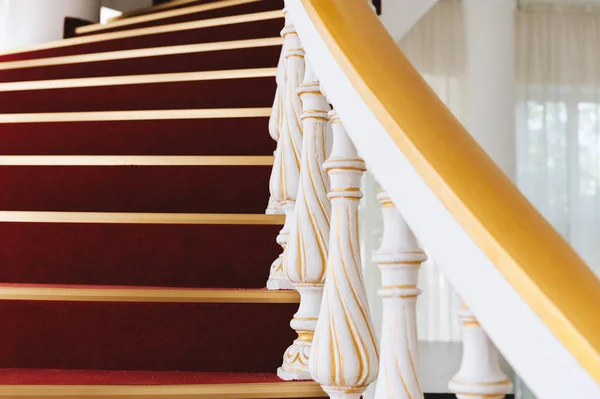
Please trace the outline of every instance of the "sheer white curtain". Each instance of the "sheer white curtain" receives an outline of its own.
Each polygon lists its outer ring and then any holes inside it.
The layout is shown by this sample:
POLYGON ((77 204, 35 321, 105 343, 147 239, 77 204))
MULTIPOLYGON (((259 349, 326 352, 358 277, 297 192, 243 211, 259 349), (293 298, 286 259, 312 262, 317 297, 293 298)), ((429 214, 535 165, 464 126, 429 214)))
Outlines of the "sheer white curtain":
MULTIPOLYGON (((417 68, 425 77, 438 94, 459 117, 463 112, 462 89, 461 91, 464 51, 464 40, 461 8, 459 0, 441 0, 403 39, 400 44, 406 54, 417 68)), ((422 268, 419 285, 424 290, 418 302, 419 339, 426 341, 452 341, 460 339, 460 331, 457 313, 459 302, 453 291, 433 262, 429 261, 422 268)), ((380 285, 379 274, 371 259, 373 252, 378 248, 382 231, 380 209, 375 197, 379 187, 368 174, 362 184, 365 195, 361 205, 361 224, 363 231, 363 246, 365 277, 375 325, 380 327, 381 317, 381 302, 377 295, 377 290, 380 285)))
POLYGON ((524 5, 518 15, 518 63, 517 136, 518 158, 518 183, 522 191, 555 227, 574 247, 589 265, 600 275, 600 50, 600 8, 588 7, 528 6, 524 5))
MULTIPOLYGON (((440 97, 459 119, 464 115, 464 90, 462 90, 465 52, 464 45, 463 15, 460 0, 442 0, 435 5, 418 24, 414 26, 399 43, 404 52, 440 97)), ((458 298, 434 263, 430 259, 422 268, 419 284, 423 291, 418 303, 418 323, 419 339, 427 341, 449 341, 460 340, 459 320, 457 314, 459 303, 458 298)))

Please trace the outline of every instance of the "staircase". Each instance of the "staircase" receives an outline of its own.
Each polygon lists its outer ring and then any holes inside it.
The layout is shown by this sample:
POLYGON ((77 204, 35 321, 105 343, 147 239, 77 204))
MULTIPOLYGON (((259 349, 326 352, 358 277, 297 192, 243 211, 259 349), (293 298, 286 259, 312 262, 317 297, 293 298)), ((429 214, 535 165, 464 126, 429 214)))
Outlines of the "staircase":
POLYGON ((600 398, 600 340, 597 335, 600 282, 566 242, 544 220, 454 118, 403 55, 366 0, 285 0, 286 14, 282 13, 283 0, 177 0, 103 24, 78 27, 74 38, 0 53, 0 360, 0 398, 278 399, 302 398, 358 399, 373 385, 376 398, 446 398, 424 394, 419 378, 416 308, 419 268, 426 257, 420 241, 462 298, 463 358, 448 388, 460 399, 502 399, 513 386, 498 365, 500 351, 541 399, 600 398), (374 255, 361 250, 358 206, 362 196, 360 179, 367 167, 381 184, 382 244, 374 255), (383 312, 380 341, 375 337, 360 259, 370 255, 380 269, 383 312))
POLYGON ((0 336, 0 397, 165 398, 311 398, 327 396, 315 382, 282 382, 275 374, 283 353, 296 334, 288 325, 300 302, 297 292, 264 290, 270 264, 282 250, 274 241, 284 221, 283 215, 266 215, 274 143, 268 133, 268 119, 276 87, 275 74, 282 43, 280 34, 283 24, 281 0, 176 1, 177 6, 114 21, 107 25, 79 27, 77 37, 0 55, 0 264, 0 336))

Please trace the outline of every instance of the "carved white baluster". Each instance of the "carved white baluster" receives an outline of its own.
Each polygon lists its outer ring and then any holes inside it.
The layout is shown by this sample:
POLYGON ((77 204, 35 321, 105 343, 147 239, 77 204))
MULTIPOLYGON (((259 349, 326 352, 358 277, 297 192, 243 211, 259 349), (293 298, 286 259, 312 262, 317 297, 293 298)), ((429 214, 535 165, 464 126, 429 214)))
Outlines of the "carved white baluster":
POLYGON ((303 80, 305 67, 304 56, 304 51, 295 29, 291 22, 288 14, 284 12, 286 22, 282 34, 284 41, 286 81, 282 91, 283 99, 282 123, 279 130, 278 147, 276 151, 272 175, 270 181, 270 188, 275 206, 282 208, 286 216, 286 221, 277 238, 277 243, 283 247, 283 253, 271 264, 270 275, 267 284, 267 289, 293 289, 293 285, 289 281, 284 269, 283 257, 289 236, 290 223, 293 216, 298 189, 302 146, 302 128, 300 118, 302 111, 301 101, 297 94, 297 90, 303 80))
POLYGON ((360 190, 360 180, 365 168, 365 162, 359 158, 356 150, 334 109, 330 114, 333 125, 333 150, 324 167, 328 172, 331 182, 331 191, 329 195, 332 206, 328 262, 322 303, 309 361, 311 375, 333 399, 358 399, 368 386, 377 377, 378 367, 378 352, 367 301, 362 273, 359 249, 358 218, 358 204, 362 194, 360 190))
POLYGON ((329 186, 328 178, 323 168, 326 157, 326 139, 330 132, 328 113, 330 106, 320 91, 318 79, 307 61, 304 80, 298 91, 303 104, 303 113, 301 117, 303 125, 303 149, 301 161, 300 183, 294 216, 284 260, 285 267, 288 277, 300 294, 301 300, 299 308, 290 324, 293 329, 298 333, 298 337, 285 352, 282 366, 278 370, 278 377, 287 380, 304 380, 311 379, 308 367, 308 362, 312 340, 320 308, 327 261, 331 205, 328 198, 329 186))
MULTIPOLYGON (((271 114, 269 121, 269 134, 275 142, 278 142, 282 123, 283 123, 283 101, 284 97, 282 94, 286 85, 285 54, 286 50, 283 46, 278 63, 276 75, 277 88, 271 114)), ((270 196, 266 212, 268 214, 281 214, 283 211, 275 199, 273 194, 273 190, 277 190, 276 186, 270 183, 270 196)), ((275 182, 279 182, 279 175, 273 177, 275 182)), ((274 156, 277 156, 277 148, 274 152, 274 156)))
POLYGON ((499 352, 480 325, 478 321, 464 303, 459 313, 463 326, 463 352, 462 363, 459 371, 449 384, 450 391, 456 394, 458 399, 501 399, 512 390, 512 384, 499 367, 499 352))
POLYGON ((427 258, 417 243, 415 237, 386 193, 382 191, 378 196, 382 206, 384 229, 382 243, 374 258, 381 271, 382 287, 379 292, 383 300, 383 322, 382 326, 380 371, 375 394, 375 399, 423 399, 423 394, 418 379, 418 342, 416 318, 416 299, 421 292, 417 287, 420 266, 427 258))

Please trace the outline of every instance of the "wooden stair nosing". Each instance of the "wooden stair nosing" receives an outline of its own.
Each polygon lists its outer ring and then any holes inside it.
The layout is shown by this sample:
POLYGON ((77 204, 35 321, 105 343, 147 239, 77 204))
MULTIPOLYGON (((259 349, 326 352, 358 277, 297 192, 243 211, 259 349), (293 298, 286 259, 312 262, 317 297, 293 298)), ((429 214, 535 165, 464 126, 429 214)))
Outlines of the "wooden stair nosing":
POLYGON ((156 74, 134 75, 99 77, 94 77, 59 79, 28 81, 23 81, 0 83, 0 92, 41 90, 111 86, 165 83, 216 80, 244 79, 268 77, 275 77, 277 68, 249 68, 247 69, 221 70, 211 71, 166 73, 156 74))
POLYGON ((177 7, 190 3, 192 3, 199 0, 170 0, 168 2, 153 6, 146 7, 139 9, 130 11, 114 17, 107 19, 109 23, 115 22, 120 20, 132 18, 137 16, 149 14, 155 12, 153 11, 171 9, 177 7))
POLYGON ((0 114, 0 123, 32 123, 55 122, 75 122, 98 121, 117 121, 150 120, 189 119, 206 119, 270 117, 271 113, 271 108, 267 107, 259 108, 241 108, 199 109, 156 110, 116 111, 62 112, 26 113, 0 114))
POLYGON ((272 291, 265 289, 210 289, 133 287, 121 286, 102 287, 96 286, 55 286, 47 284, 0 284, 0 300, 56 301, 83 302, 137 302, 160 303, 256 303, 260 304, 277 303, 287 304, 299 303, 299 294, 295 291, 272 291))
POLYGON ((101 155, 0 155, 0 166, 269 166, 273 165, 274 157, 269 155, 243 156, 205 156, 201 155, 197 156, 167 156, 158 155, 154 156, 146 155, 121 156, 101 155))
POLYGON ((0 397, 16 397, 28 399, 33 399, 53 397, 61 397, 73 399, 83 399, 87 398, 104 399, 122 398, 139 399, 146 398, 175 399, 192 398, 197 399, 201 398, 212 399, 253 399, 262 398, 266 399, 297 398, 322 398, 327 397, 319 385, 311 381, 295 382, 265 383, 214 384, 198 385, 127 386, 66 386, 8 385, 0 386, 0 397))
POLYGON ((163 224, 224 225, 284 225, 285 216, 277 214, 221 214, 199 213, 143 213, 121 212, 67 212, 35 211, 0 211, 0 223, 89 223, 112 224, 163 224))

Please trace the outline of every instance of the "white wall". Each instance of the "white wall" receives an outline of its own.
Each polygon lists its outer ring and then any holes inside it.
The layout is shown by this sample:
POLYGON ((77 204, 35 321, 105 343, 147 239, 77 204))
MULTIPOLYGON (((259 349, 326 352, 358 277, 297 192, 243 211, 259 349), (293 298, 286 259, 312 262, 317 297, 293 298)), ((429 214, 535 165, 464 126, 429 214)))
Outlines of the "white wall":
POLYGON ((63 39, 64 17, 74 17, 92 21, 99 21, 100 0, 0 0, 0 50, 30 45, 38 43, 63 39))

